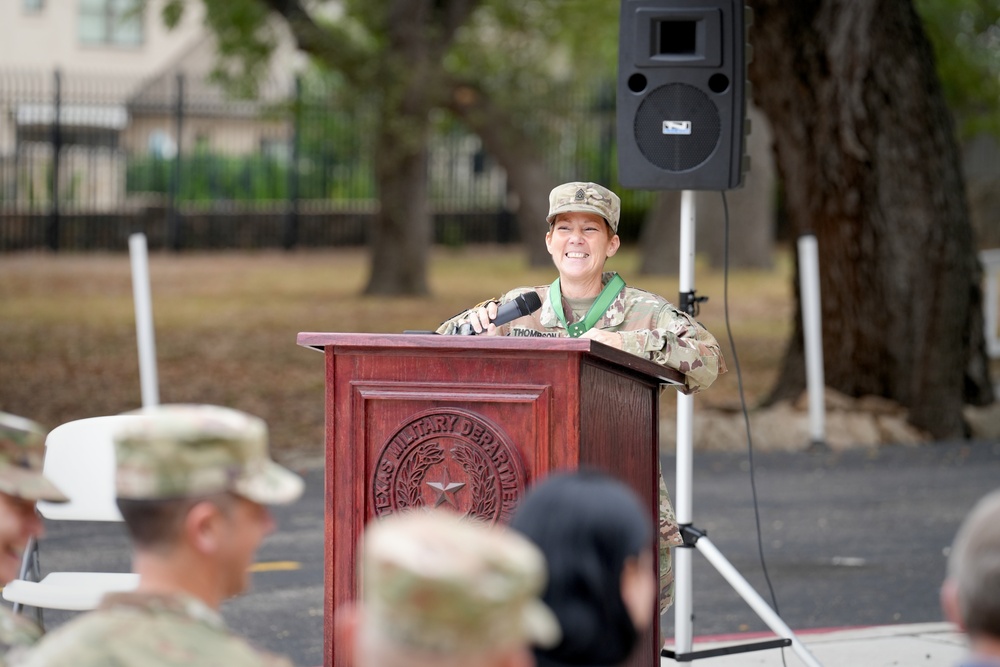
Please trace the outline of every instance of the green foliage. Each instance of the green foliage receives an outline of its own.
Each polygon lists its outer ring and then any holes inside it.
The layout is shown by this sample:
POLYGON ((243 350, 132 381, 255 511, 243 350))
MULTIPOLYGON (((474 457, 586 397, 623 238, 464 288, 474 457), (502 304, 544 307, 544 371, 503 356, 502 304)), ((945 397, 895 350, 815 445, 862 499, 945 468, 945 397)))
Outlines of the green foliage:
MULTIPOLYGON (((261 155, 233 157, 204 152, 196 155, 181 158, 181 183, 178 198, 181 202, 204 204, 226 202, 257 203, 287 200, 289 193, 289 163, 285 160, 261 155)), ((374 187, 368 174, 371 170, 359 169, 358 162, 338 162, 329 155, 318 154, 303 158, 300 166, 298 192, 299 198, 341 201, 371 199, 374 195, 374 187)), ((148 156, 136 156, 129 160, 126 176, 127 193, 157 193, 165 196, 169 194, 174 171, 174 159, 169 160, 148 156)))
MULTIPOLYGON (((443 71, 429 75, 428 88, 436 91, 434 118, 439 130, 455 81, 490 100, 510 127, 519 129, 544 155, 555 178, 598 180, 614 187, 614 98, 618 37, 618 3, 601 0, 482 0, 457 32, 441 64, 443 71)), ((337 173, 332 183, 357 182, 359 170, 371 174, 369 162, 359 163, 363 156, 373 156, 370 142, 390 125, 395 129, 411 121, 401 109, 405 82, 413 78, 411 63, 396 63, 389 51, 392 18, 386 13, 394 3, 383 0, 349 0, 306 3, 309 19, 285 18, 300 47, 312 55, 315 67, 306 74, 303 114, 322 109, 319 115, 303 119, 300 145, 304 178, 337 173)), ((263 0, 198 0, 205 5, 207 23, 217 35, 222 53, 217 70, 230 89, 248 93, 260 78, 274 43, 263 0)), ((393 131, 393 135, 421 140, 422 132, 393 131)), ((168 0, 170 6, 195 0, 168 0)), ((318 191, 341 189, 329 183, 318 191)))
POLYGON ((968 136, 985 131, 1000 137, 1000 0, 916 0, 916 5, 935 50, 938 72, 946 98, 956 117, 961 135, 968 136))
POLYGON ((168 0, 164 5, 161 11, 161 17, 165 26, 169 29, 173 29, 179 24, 185 9, 185 5, 184 0, 168 0))
POLYGON ((509 0, 486 0, 460 32, 445 62, 446 69, 454 75, 472 82, 508 112, 513 123, 525 128, 540 141, 555 141, 563 134, 581 95, 589 93, 597 84, 614 79, 617 47, 617 4, 599 0, 531 0, 516 2, 509 0))

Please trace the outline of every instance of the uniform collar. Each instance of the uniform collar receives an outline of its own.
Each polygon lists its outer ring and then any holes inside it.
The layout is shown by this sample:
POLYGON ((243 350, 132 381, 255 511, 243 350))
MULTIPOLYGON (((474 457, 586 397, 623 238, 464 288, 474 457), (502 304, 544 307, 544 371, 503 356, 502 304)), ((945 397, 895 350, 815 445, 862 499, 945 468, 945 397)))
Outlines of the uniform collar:
MULTIPOLYGON (((623 289, 595 325, 595 328, 602 329, 618 326, 624 321, 625 309, 624 309, 626 290, 623 289)), ((559 319, 551 302, 547 298, 539 313, 539 322, 543 327, 566 330, 566 328, 559 319)), ((607 284, 617 272, 602 272, 602 286, 607 284)))

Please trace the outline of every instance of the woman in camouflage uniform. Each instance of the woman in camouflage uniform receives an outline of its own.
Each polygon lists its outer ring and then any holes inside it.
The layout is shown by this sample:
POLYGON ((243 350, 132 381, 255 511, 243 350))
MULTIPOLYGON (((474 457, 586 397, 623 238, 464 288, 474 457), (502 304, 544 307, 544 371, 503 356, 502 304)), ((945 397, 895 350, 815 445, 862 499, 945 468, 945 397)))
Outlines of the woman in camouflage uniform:
MULTIPOLYGON (((560 276, 550 285, 517 288, 496 299, 486 301, 444 322, 436 331, 441 334, 456 334, 467 322, 477 334, 494 335, 588 338, 680 371, 685 377, 684 393, 693 393, 708 388, 726 368, 716 338, 691 317, 660 296, 627 285, 617 273, 604 271, 606 260, 617 252, 621 243, 617 233, 620 215, 620 198, 602 185, 586 182, 570 182, 552 189, 545 243, 560 276), (542 305, 537 311, 497 327, 491 321, 496 318, 498 307, 531 290, 539 295, 542 305)), ((672 604, 673 578, 669 548, 682 542, 661 472, 660 479, 660 536, 661 612, 672 604)))

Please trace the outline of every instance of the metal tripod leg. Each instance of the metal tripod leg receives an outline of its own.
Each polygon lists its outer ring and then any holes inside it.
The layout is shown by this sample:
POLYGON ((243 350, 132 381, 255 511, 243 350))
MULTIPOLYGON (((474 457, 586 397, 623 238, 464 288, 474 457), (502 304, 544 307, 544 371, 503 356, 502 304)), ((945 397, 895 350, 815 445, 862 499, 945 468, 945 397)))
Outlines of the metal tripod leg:
MULTIPOLYGON (((665 651, 665 655, 680 662, 722 654, 715 651, 692 653, 693 631, 693 599, 692 566, 693 550, 697 548, 735 590, 770 628, 783 639, 735 648, 726 652, 742 652, 790 645, 808 667, 822 667, 779 616, 767 604, 702 532, 693 528, 692 490, 693 480, 693 397, 678 393, 677 401, 676 486, 675 507, 676 517, 686 544, 674 550, 675 594, 675 651, 665 651)), ((697 301, 694 297, 695 231, 695 192, 683 191, 681 197, 680 228, 679 284, 682 307, 689 306, 693 309, 697 301)))
MULTIPOLYGON (((705 534, 690 526, 681 526, 682 534, 685 534, 685 542, 693 542, 694 548, 698 550, 775 634, 789 641, 792 649, 808 667, 823 667, 788 626, 715 546, 705 534)), ((690 553, 691 549, 677 549, 690 553)))

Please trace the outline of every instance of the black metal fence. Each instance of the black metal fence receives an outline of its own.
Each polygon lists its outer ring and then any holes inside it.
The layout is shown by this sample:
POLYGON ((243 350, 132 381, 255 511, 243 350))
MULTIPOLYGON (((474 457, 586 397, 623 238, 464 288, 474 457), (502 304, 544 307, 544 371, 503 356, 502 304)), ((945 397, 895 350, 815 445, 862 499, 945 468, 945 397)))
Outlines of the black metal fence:
MULTIPOLYGON (((312 75, 283 90, 262 90, 255 101, 232 99, 210 80, 172 74, 142 81, 50 73, 0 73, 0 251, 45 248, 53 250, 125 249, 129 233, 146 232, 151 248, 223 248, 315 246, 364 244, 376 205, 370 137, 373 110, 344 94, 333 82, 312 75)), ((437 243, 506 243, 518 240, 505 171, 483 150, 479 138, 444 116, 436 118, 429 162, 429 194, 437 243)), ((595 86, 570 100, 565 126, 551 155, 553 173, 568 180, 585 177, 612 181, 614 113, 607 86, 595 86)))

